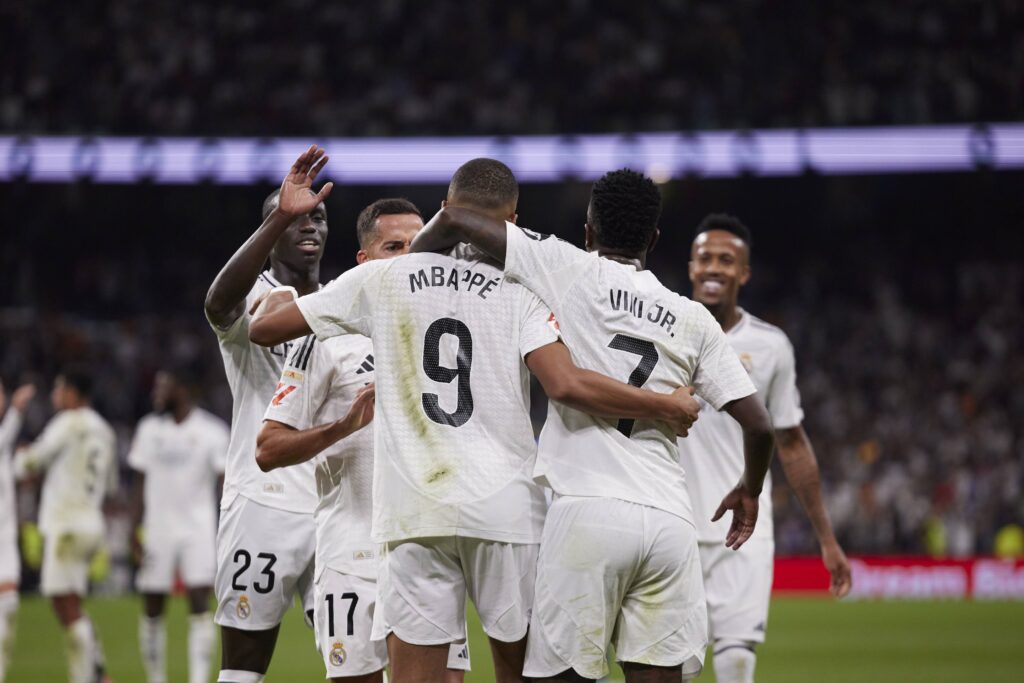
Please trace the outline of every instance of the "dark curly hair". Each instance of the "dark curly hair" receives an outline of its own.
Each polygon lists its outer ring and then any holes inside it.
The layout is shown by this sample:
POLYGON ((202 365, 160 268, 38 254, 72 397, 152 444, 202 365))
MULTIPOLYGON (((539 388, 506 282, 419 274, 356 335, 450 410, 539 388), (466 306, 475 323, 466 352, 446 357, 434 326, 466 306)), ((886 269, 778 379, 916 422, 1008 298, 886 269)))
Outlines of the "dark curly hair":
POLYGON ((517 204, 519 193, 518 183, 511 169, 505 164, 495 159, 479 158, 468 161, 459 167, 451 179, 448 192, 448 199, 467 203, 482 209, 499 209, 517 204))
POLYGON ((621 169, 604 174, 593 186, 590 201, 590 220, 602 246, 640 255, 647 249, 656 230, 661 212, 661 195, 655 183, 643 174, 627 169, 621 169))
POLYGON ((748 253, 751 251, 752 245, 751 233, 748 227, 735 216, 725 213, 714 213, 708 215, 700 222, 694 234, 694 238, 705 232, 713 230, 719 230, 728 232, 739 238, 746 244, 748 253))
POLYGON ((368 244, 372 243, 376 235, 376 222, 379 217, 389 215, 414 214, 422 218, 422 214, 416 205, 404 198, 384 198, 373 202, 362 210, 357 219, 357 236, 360 247, 365 249, 368 244))
POLYGON ((83 363, 79 362, 74 362, 63 367, 58 371, 58 376, 63 379, 65 385, 69 386, 75 389, 83 398, 87 399, 92 396, 94 385, 94 377, 93 373, 89 367, 83 363))

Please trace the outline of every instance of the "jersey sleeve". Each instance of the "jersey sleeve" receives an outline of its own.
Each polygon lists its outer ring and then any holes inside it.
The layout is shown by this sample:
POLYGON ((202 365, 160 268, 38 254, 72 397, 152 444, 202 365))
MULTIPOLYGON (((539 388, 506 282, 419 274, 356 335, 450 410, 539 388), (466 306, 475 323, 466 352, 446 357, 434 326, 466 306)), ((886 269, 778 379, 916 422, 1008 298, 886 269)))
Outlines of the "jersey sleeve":
POLYGON ((718 411, 730 402, 754 394, 756 389, 717 321, 703 306, 695 303, 700 337, 699 352, 693 382, 697 394, 718 411))
POLYGON ((519 347, 520 355, 524 358, 531 352, 546 345, 558 341, 557 324, 551 311, 536 295, 524 289, 521 293, 519 347))
POLYGON ((584 269, 594 261, 594 256, 552 235, 539 233, 507 222, 505 274, 526 286, 557 311, 562 298, 584 269))
POLYGON ((24 449, 18 452, 14 461, 14 469, 16 478, 21 479, 31 476, 47 468, 66 445, 69 434, 69 429, 66 415, 62 413, 50 420, 36 441, 24 449))
POLYGON ((369 261, 347 271, 320 291, 297 299, 296 303, 310 328, 320 340, 348 333, 356 333, 371 337, 373 304, 383 269, 387 266, 387 261, 369 261))
POLYGON ((766 406, 775 429, 786 429, 798 426, 802 423, 804 414, 800 402, 800 397, 796 382, 795 357, 792 345, 787 338, 777 351, 776 366, 766 393, 766 406))
POLYGON ((334 375, 334 368, 323 344, 313 337, 308 337, 305 345, 300 345, 291 356, 283 369, 281 377, 274 395, 264 414, 264 419, 279 422, 299 430, 309 429, 314 426, 314 416, 327 397, 334 375))
POLYGON ((127 459, 128 465, 133 469, 142 472, 147 470, 151 453, 153 449, 153 421, 148 417, 140 421, 133 436, 127 459))
POLYGON ((222 344, 226 344, 240 343, 245 345, 249 344, 248 334, 250 318, 249 312, 256 297, 255 288, 246 295, 241 315, 226 327, 220 327, 207 316, 207 321, 222 344))

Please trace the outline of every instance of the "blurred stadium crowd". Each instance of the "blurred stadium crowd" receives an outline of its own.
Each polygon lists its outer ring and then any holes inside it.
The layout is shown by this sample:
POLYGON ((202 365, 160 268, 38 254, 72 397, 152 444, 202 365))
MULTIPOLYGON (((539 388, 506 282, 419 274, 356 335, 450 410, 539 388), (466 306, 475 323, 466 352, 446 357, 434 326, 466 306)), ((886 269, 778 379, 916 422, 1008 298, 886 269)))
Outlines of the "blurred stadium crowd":
POLYGON ((1014 120, 1024 116, 1024 41, 1024 6, 1014 0, 866 0, 857 3, 754 0, 670 0, 665 2, 602 4, 584 0, 555 3, 533 0, 508 4, 384 0, 372 3, 316 3, 311 0, 289 0, 269 6, 236 0, 184 5, 168 0, 65 3, 60 12, 34 13, 32 3, 0 0, 4 73, 0 81, 0 130, 14 132, 235 135, 389 135, 613 132, 748 127, 792 127, 1014 120))

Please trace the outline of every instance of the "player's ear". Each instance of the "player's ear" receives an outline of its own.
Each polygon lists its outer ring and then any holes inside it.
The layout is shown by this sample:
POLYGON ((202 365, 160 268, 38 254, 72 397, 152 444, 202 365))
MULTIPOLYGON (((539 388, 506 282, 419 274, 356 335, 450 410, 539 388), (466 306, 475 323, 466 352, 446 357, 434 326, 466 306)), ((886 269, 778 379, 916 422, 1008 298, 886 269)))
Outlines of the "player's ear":
POLYGON ((362 264, 369 260, 369 255, 365 250, 361 249, 357 251, 356 258, 357 264, 362 264))
POLYGON ((447 207, 448 205, 448 201, 446 197, 445 199, 443 199, 441 203, 441 207, 442 209, 447 207))
POLYGON ((517 224, 518 217, 518 213, 512 213, 510 217, 506 220, 514 224, 517 224))
POLYGON ((648 254, 652 252, 660 237, 660 230, 656 228, 652 236, 652 238, 647 248, 647 252, 648 254))
POLYGON ((742 272, 740 276, 739 281, 740 287, 746 284, 750 279, 752 275, 752 270, 749 264, 744 265, 742 272))
POLYGON ((587 251, 592 251, 594 248, 596 236, 596 232, 591 224, 588 221, 585 225, 585 247, 587 251))

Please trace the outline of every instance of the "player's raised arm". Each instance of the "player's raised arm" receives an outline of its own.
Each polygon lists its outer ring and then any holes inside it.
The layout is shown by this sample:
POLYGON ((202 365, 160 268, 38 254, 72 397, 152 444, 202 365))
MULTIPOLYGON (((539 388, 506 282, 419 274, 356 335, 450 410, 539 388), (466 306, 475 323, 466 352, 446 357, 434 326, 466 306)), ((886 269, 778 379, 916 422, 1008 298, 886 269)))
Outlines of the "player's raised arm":
POLYGON ((298 464, 310 460, 327 447, 363 428, 373 419, 375 392, 372 384, 360 390, 348 412, 343 418, 327 424, 303 430, 298 430, 286 424, 272 420, 265 420, 257 439, 256 461, 262 471, 266 472, 277 468, 298 464))
POLYGON ((324 150, 313 145, 296 160, 281 184, 278 206, 268 214, 261 225, 235 253, 217 275, 207 293, 205 307, 207 317, 216 327, 227 328, 244 313, 245 298, 253 286, 264 264, 278 240, 296 216, 310 212, 328 196, 333 186, 331 182, 326 183, 318 192, 313 192, 311 185, 328 160, 324 150))
POLYGON ((743 431, 745 468, 739 483, 726 495, 712 519, 716 521, 722 517, 726 510, 733 510, 733 517, 726 539, 726 546, 737 550, 752 534, 757 520, 760 494, 770 465, 774 441, 773 431, 770 418, 765 408, 755 394, 727 403, 723 409, 739 423, 743 431))
POLYGON ((831 576, 830 591, 837 597, 841 598, 848 594, 852 586, 851 570, 847 557, 836 539, 822 496, 818 464, 811 444, 802 426, 776 430, 779 456, 785 475, 810 520, 821 548, 822 559, 831 576))
POLYGON ((499 262, 505 262, 507 235, 506 222, 467 208, 449 206, 445 206, 429 221, 413 240, 410 246, 410 252, 421 252, 442 251, 462 242, 469 242, 499 262))
POLYGON ((662 394, 634 387, 596 372, 577 367, 566 346, 560 342, 554 342, 530 352, 525 359, 528 368, 536 376, 550 399, 576 409, 599 417, 624 419, 652 419, 666 422, 679 436, 685 436, 698 417, 699 405, 692 395, 693 388, 681 387, 671 394, 662 394))

